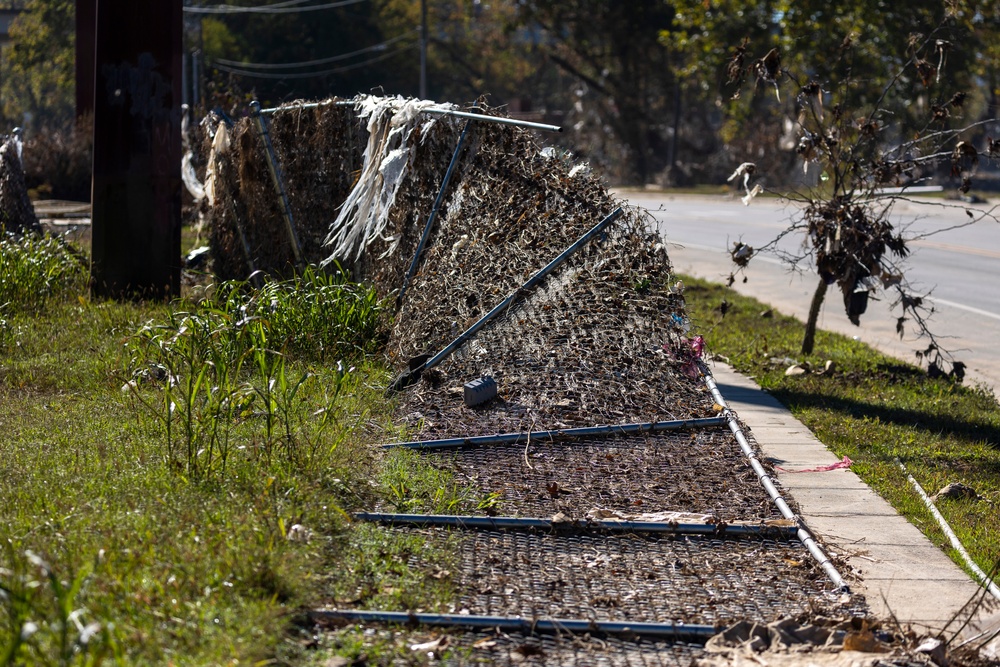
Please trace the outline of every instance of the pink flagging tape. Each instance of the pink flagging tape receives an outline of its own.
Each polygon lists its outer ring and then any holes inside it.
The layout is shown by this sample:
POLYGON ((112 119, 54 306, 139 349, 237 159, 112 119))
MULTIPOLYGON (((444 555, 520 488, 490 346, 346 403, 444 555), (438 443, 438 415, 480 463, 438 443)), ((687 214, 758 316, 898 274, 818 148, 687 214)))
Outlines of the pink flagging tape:
POLYGON ((840 462, 813 468, 798 470, 788 470, 779 466, 775 466, 776 470, 787 473, 800 473, 823 472, 841 469, 847 469, 852 465, 853 461, 845 455, 840 462))

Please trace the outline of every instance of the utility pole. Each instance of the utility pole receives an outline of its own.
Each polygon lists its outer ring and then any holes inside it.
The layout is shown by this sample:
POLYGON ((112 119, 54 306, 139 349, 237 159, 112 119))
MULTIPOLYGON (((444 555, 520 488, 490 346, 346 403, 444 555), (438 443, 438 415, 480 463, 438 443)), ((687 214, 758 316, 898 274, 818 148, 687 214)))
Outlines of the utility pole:
POLYGON ((115 298, 168 298, 180 295, 181 154, 181 67, 183 20, 181 0, 141 2, 134 0, 97 0, 94 99, 94 146, 92 248, 92 291, 95 296, 115 298))
POLYGON ((427 55, 428 33, 428 23, 427 0, 421 0, 420 56, 420 82, 419 97, 426 100, 428 96, 427 87, 427 55))
POLYGON ((95 74, 96 24, 97 0, 76 0, 75 7, 76 36, 75 49, 76 56, 75 75, 76 118, 78 119, 94 113, 95 74))

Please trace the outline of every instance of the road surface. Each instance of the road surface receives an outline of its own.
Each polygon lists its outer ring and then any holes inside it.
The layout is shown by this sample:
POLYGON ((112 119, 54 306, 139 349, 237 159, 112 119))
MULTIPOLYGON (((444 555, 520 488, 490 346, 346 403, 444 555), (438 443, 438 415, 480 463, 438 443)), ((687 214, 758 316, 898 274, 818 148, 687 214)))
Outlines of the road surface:
MULTIPOLYGON (((967 382, 983 384, 992 389, 1000 388, 1000 223, 985 221, 973 225, 942 232, 910 243, 911 255, 905 263, 908 280, 919 293, 928 294, 935 311, 929 323, 943 346, 968 365, 967 382)), ((758 248, 775 238, 797 211, 794 205, 760 197, 745 207, 738 198, 693 196, 624 191, 617 193, 631 203, 648 209, 656 218, 676 271, 701 278, 724 282, 733 268, 728 251, 737 240, 758 248)), ((927 347, 926 339, 917 339, 911 327, 901 341, 894 328, 900 310, 890 311, 891 294, 886 295, 871 303, 858 328, 850 323, 845 315, 840 291, 834 287, 828 293, 819 322, 820 328, 852 336, 902 360, 916 362, 914 351, 927 347)), ((801 273, 792 272, 774 255, 760 255, 746 268, 747 283, 738 280, 733 289, 761 300, 783 312, 804 320, 818 279, 811 269, 801 273)), ((929 200, 929 205, 898 203, 893 215, 907 226, 908 237, 963 224, 969 220, 963 209, 944 208, 942 200, 929 200)), ((804 236, 792 235, 783 240, 780 248, 791 253, 800 248, 804 236)), ((993 205, 970 205, 973 214, 987 210, 993 205)))

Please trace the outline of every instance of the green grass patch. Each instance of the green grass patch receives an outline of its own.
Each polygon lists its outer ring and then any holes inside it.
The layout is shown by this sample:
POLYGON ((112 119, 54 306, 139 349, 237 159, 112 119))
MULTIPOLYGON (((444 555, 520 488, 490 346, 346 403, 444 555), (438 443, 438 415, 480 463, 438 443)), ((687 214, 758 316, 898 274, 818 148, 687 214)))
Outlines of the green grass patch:
POLYGON ((770 307, 718 285, 684 277, 694 330, 704 334, 710 352, 726 357, 737 370, 752 377, 783 404, 838 456, 849 456, 858 475, 935 542, 950 553, 952 547, 895 462, 898 458, 930 495, 950 482, 961 482, 974 488, 985 500, 941 500, 937 506, 979 566, 987 572, 1000 557, 1000 535, 989 528, 1000 522, 1000 406, 992 394, 983 388, 963 386, 945 378, 932 379, 918 367, 884 355, 849 337, 818 331, 814 355, 800 355, 804 324, 776 313, 762 316, 770 307), (787 358, 822 371, 828 359, 834 363, 834 372, 786 377, 787 358), (724 318, 719 307, 724 300, 729 304, 724 318))
POLYGON ((480 493, 475 489, 457 481, 452 473, 428 464, 420 454, 410 450, 400 448, 392 450, 386 455, 377 478, 380 494, 384 498, 389 511, 397 513, 448 514, 496 514, 500 505, 499 495, 495 493, 480 493))
MULTIPOLYGON (((18 270, 3 247, 5 339, 0 354, 0 664, 253 664, 271 660, 300 665, 316 658, 294 631, 299 609, 336 600, 347 604, 437 609, 450 595, 447 552, 401 532, 355 525, 348 512, 374 507, 388 491, 380 483, 383 468, 383 456, 373 448, 372 433, 394 433, 383 392, 389 373, 372 358, 383 326, 380 306, 371 291, 334 275, 309 272, 294 280, 252 285, 226 282, 208 290, 208 298, 171 304, 91 302, 86 294, 86 263, 71 249, 30 238, 16 248, 18 270), (48 271, 52 257, 67 272, 48 271)), ((417 495, 434 492, 411 480, 417 495)))

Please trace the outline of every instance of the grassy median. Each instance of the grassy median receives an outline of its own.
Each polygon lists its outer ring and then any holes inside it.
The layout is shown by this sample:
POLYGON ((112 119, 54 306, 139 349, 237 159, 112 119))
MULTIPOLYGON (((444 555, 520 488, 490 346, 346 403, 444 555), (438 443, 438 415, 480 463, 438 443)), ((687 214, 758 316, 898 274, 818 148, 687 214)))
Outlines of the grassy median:
POLYGON ((438 472, 377 454, 373 440, 394 437, 383 393, 388 374, 374 358, 385 322, 381 305, 370 290, 318 272, 256 288, 240 283, 222 283, 200 300, 161 304, 94 302, 87 297, 87 258, 59 241, 2 237, 0 252, 0 664, 302 664, 317 656, 312 638, 295 630, 301 608, 322 604, 436 609, 450 600, 447 554, 434 552, 421 539, 371 527, 356 530, 347 513, 383 502, 418 507, 461 501, 463 493, 438 472), (427 563, 428 572, 408 566, 412 555, 427 563))
POLYGON ((916 365, 880 354, 867 346, 842 335, 819 331, 813 356, 800 355, 804 325, 796 319, 775 313, 766 305, 718 285, 684 277, 687 300, 695 330, 703 334, 710 352, 726 358, 737 370, 751 377, 782 403, 838 456, 850 456, 854 472, 960 563, 952 547, 897 464, 900 460, 929 495, 955 481, 975 489, 981 499, 941 499, 936 505, 979 566, 988 573, 1000 556, 1000 535, 992 528, 1000 523, 1000 407, 990 390, 966 386, 947 378, 932 379, 916 365), (827 361, 833 361, 833 371, 786 376, 790 359, 822 372, 827 361))

